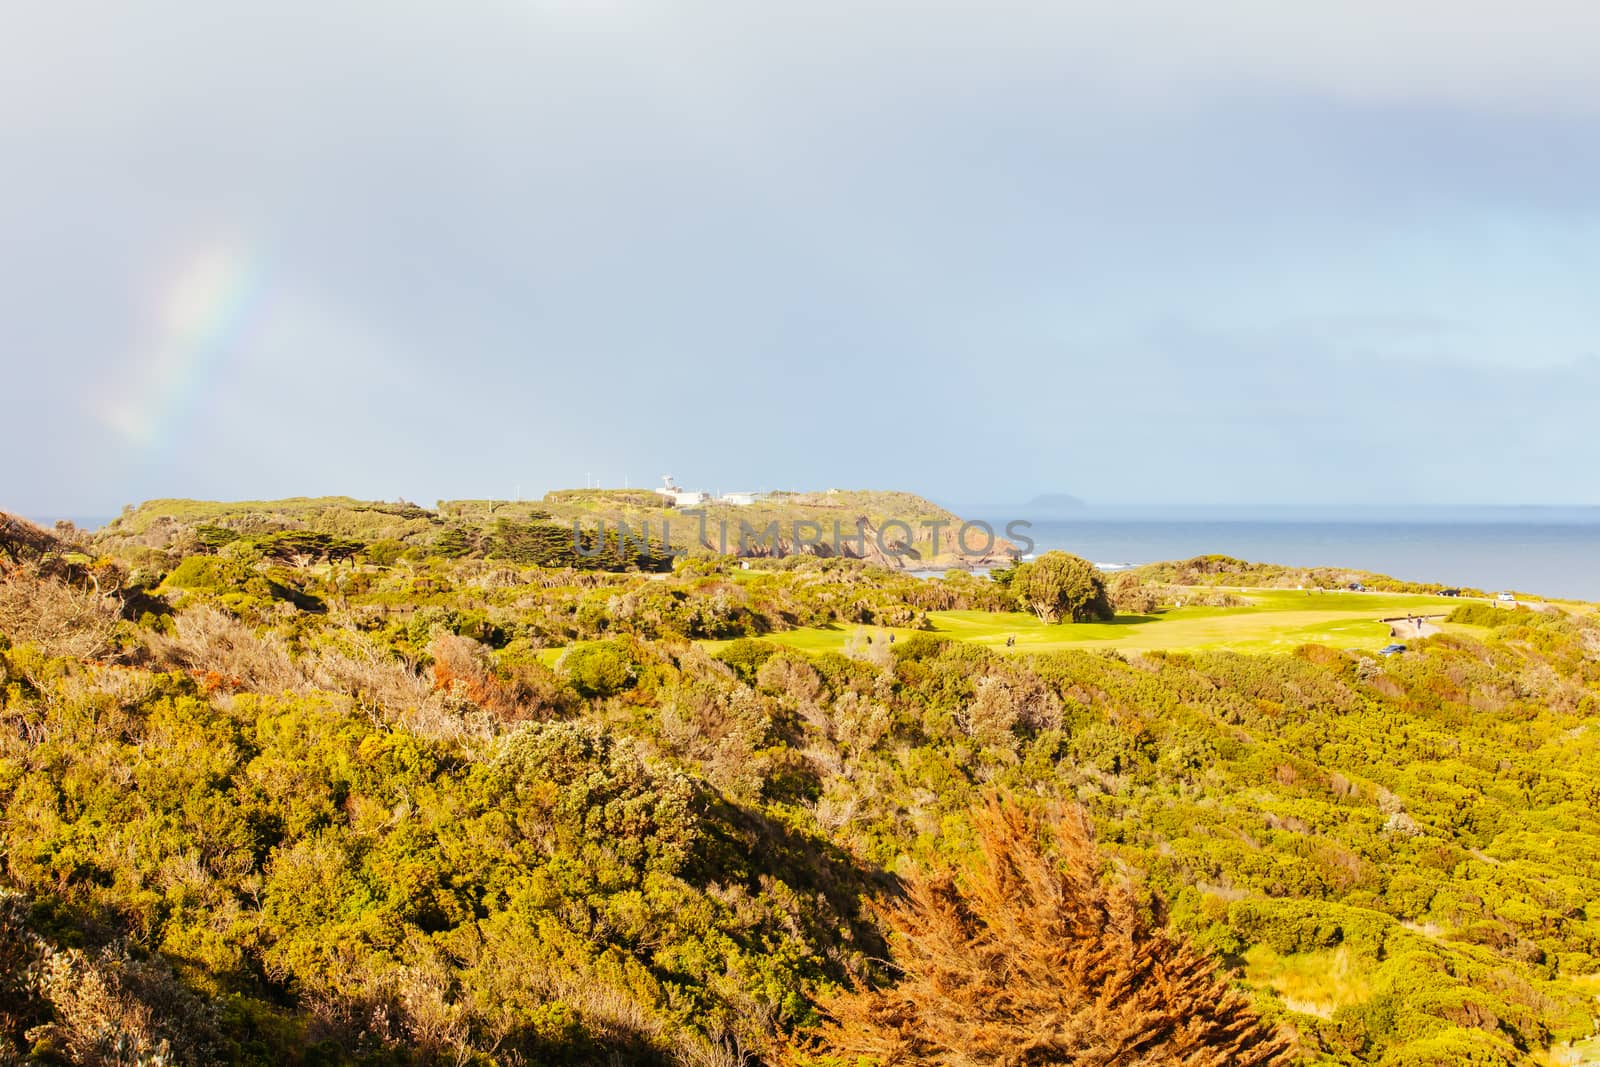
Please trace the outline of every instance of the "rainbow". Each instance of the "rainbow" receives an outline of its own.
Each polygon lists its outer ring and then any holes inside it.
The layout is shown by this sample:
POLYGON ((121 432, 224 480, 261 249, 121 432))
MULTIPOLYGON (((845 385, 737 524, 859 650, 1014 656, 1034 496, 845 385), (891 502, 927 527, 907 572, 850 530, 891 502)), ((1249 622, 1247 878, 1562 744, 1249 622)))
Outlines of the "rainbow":
POLYGON ((149 451, 181 425, 236 350, 263 290, 265 258, 249 241, 214 241, 188 252, 164 281, 154 286, 147 307, 147 334, 128 361, 128 374, 114 394, 103 397, 100 407, 103 421, 130 444, 149 451))

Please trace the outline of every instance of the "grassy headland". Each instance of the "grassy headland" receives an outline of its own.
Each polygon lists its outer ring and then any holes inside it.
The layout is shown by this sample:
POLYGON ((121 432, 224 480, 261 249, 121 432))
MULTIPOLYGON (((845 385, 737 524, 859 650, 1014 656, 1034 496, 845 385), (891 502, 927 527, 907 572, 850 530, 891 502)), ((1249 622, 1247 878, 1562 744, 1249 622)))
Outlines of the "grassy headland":
POLYGON ((451 500, 430 509, 404 502, 376 502, 334 497, 235 502, 156 500, 128 509, 98 534, 101 542, 168 550, 205 540, 289 530, 314 531, 391 547, 394 554, 420 560, 433 556, 497 558, 526 563, 583 565, 580 555, 570 551, 573 526, 590 533, 604 528, 615 542, 619 525, 625 526, 628 538, 693 556, 784 557, 799 554, 864 559, 884 566, 904 568, 990 565, 1010 560, 1015 548, 1000 535, 991 537, 975 527, 962 543, 960 517, 920 497, 901 492, 835 491, 824 493, 775 493, 745 507, 715 502, 685 512, 649 490, 554 490, 541 501, 451 500))

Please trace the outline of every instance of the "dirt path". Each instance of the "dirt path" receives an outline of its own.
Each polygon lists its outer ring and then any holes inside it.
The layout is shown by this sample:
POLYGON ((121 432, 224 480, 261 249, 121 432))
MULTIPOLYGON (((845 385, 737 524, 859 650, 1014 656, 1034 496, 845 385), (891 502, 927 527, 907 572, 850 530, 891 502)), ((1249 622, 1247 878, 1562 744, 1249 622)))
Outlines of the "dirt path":
POLYGON ((1388 618, 1381 620, 1389 625, 1391 636, 1400 640, 1413 639, 1441 633, 1442 629, 1430 620, 1445 617, 1441 616, 1429 616, 1388 618))

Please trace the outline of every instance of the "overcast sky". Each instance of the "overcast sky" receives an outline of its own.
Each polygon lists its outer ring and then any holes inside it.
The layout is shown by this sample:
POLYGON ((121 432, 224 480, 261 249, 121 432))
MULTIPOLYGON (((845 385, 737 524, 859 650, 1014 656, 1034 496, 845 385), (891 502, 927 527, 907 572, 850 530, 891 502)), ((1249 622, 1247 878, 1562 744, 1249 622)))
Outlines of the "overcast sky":
POLYGON ((18 3, 0 33, 0 343, 7 447, 0 509, 97 516, 154 495, 237 498, 337 492, 384 499, 530 495, 558 486, 655 482, 664 471, 704 489, 883 487, 988 503, 1065 490, 1098 505, 1189 503, 1600 503, 1600 6, 1584 0, 1506 4, 1147 0, 1077 3, 489 3, 18 3))

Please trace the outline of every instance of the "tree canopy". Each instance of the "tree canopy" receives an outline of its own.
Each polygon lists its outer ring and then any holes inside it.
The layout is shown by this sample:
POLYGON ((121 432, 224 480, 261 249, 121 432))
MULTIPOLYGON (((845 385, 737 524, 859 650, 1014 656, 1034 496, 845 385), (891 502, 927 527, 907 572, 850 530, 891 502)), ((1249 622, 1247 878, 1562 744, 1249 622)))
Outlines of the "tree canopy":
POLYGON ((1065 621, 1079 622, 1110 619, 1113 613, 1102 574, 1090 561, 1065 552, 1053 551, 1044 554, 1033 562, 1020 564, 1012 570, 1008 586, 1021 607, 1036 614, 1042 621, 1051 623, 1065 621))

